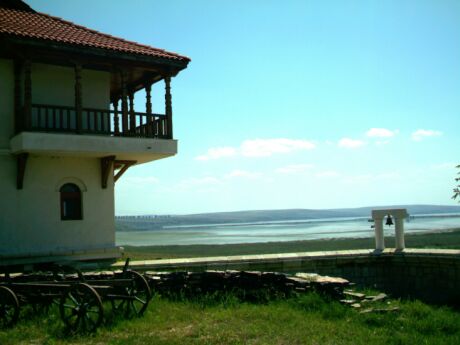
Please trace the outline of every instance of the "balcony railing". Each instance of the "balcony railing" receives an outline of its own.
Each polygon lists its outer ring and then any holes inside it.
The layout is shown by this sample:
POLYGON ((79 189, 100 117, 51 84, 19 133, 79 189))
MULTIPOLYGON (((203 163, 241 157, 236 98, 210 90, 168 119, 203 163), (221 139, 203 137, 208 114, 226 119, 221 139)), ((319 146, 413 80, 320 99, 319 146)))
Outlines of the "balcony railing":
POLYGON ((149 138, 171 138, 168 128, 167 119, 165 115, 161 114, 153 114, 137 112, 130 112, 124 117, 119 111, 104 109, 83 108, 79 117, 75 108, 66 106, 44 105, 32 104, 31 110, 30 119, 25 119, 24 130, 34 131, 87 134, 115 136, 123 136, 149 138))

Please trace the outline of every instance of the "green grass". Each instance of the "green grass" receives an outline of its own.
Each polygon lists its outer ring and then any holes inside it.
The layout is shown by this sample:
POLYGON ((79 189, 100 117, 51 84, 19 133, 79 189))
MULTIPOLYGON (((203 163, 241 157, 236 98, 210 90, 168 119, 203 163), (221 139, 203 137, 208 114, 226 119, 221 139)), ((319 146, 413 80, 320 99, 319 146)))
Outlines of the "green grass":
POLYGON ((400 312, 384 314, 364 314, 314 293, 288 298, 276 298, 268 302, 252 303, 240 302, 235 295, 222 293, 190 299, 182 298, 168 299, 155 297, 143 318, 130 320, 114 319, 109 321, 94 334, 79 336, 70 336, 63 331, 63 326, 55 310, 45 317, 34 317, 30 314, 22 319, 15 328, 0 332, 0 345, 14 344, 359 344, 460 344, 460 312, 444 307, 429 306, 417 301, 391 301, 389 305, 385 301, 382 306, 400 306, 400 312))
MULTIPOLYGON (((139 247, 125 246, 125 257, 129 257, 134 260, 143 260, 165 258, 198 257, 207 256, 220 256, 254 254, 285 253, 294 252, 317 251, 363 249, 374 248, 374 238, 355 238, 347 239, 341 238, 339 239, 281 242, 252 243, 217 245, 189 245, 155 246, 143 246, 139 247)), ((406 235, 406 247, 411 248, 437 248, 460 249, 460 229, 456 229, 448 232, 435 232, 431 233, 406 235)), ((385 238, 387 248, 394 247, 394 237, 385 238)))
MULTIPOLYGON (((173 344, 373 344, 460 344, 460 311, 444 307, 430 306, 418 301, 394 301, 381 303, 378 307, 400 307, 399 312, 384 314, 362 314, 325 297, 312 293, 295 297, 280 297, 269 299, 261 293, 256 304, 240 301, 238 293, 218 293, 189 299, 182 296, 154 298, 144 316, 138 319, 128 320, 111 317, 108 311, 106 323, 95 333, 88 335, 70 335, 66 333, 55 306, 47 316, 34 316, 30 308, 24 307, 18 326, 8 330, 0 330, 0 345, 19 344, 173 344)), ((126 247, 126 255, 134 259, 273 253, 332 250, 365 249, 373 247, 373 239, 336 239, 326 240, 208 246, 204 245, 136 247, 126 247)), ((418 248, 460 248, 460 229, 450 232, 406 236, 407 247, 418 248)), ((392 247, 392 239, 388 239, 387 246, 392 247)))

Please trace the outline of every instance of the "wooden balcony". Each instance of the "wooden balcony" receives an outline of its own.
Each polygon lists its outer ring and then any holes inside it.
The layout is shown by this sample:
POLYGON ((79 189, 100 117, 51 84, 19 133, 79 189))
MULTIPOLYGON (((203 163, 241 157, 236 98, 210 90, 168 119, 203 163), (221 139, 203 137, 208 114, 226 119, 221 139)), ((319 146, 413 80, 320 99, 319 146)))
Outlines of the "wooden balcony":
POLYGON ((82 65, 77 63, 74 67, 75 77, 75 101, 73 105, 65 106, 32 103, 32 64, 30 60, 15 61, 14 70, 14 97, 15 119, 15 135, 24 132, 46 132, 84 134, 116 137, 120 136, 127 137, 173 139, 171 92, 171 76, 167 74, 150 76, 140 84, 145 88, 146 98, 146 113, 134 112, 134 93, 140 89, 139 83, 129 77, 128 71, 124 69, 111 75, 110 94, 111 109, 101 109, 85 108, 82 93, 82 65), (154 81, 158 81, 161 76, 165 83, 165 114, 156 114, 152 112, 151 93, 151 88, 154 81))
POLYGON ((83 108, 78 113, 75 107, 32 104, 30 114, 30 118, 25 117, 22 131, 78 134, 131 137, 149 138, 172 139, 172 134, 171 125, 164 114, 145 113, 130 111, 125 117, 118 110, 83 108))

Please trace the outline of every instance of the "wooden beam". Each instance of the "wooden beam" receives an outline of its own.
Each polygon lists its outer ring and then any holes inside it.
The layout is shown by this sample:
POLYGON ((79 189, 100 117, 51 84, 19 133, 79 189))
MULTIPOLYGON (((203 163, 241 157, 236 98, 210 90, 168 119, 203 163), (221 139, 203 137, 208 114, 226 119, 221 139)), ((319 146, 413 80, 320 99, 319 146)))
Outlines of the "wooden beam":
POLYGON ((17 183, 17 189, 19 190, 23 189, 23 185, 26 167, 27 160, 29 155, 28 153, 22 153, 17 155, 17 180, 16 185, 17 183))
POLYGON ((1 40, 17 46, 19 51, 29 48, 29 50, 39 52, 48 56, 61 54, 65 54, 71 58, 78 56, 84 58, 97 61, 101 64, 107 63, 107 61, 116 61, 117 65, 125 64, 128 66, 132 65, 137 66, 154 66, 157 68, 167 68, 175 74, 186 67, 190 61, 189 59, 183 60, 164 58, 157 56, 143 55, 117 51, 112 51, 102 48, 94 48, 87 46, 86 47, 71 45, 64 43, 54 42, 51 44, 47 41, 43 41, 31 38, 29 39, 22 37, 6 37, 1 40))
POLYGON ((15 133, 21 132, 23 128, 23 122, 22 99, 22 93, 21 80, 22 64, 17 58, 14 62, 14 100, 15 122, 15 133))
POLYGON ((119 119, 119 115, 118 108, 119 100, 120 99, 116 98, 113 100, 114 116, 114 131, 116 136, 119 136, 120 134, 119 119))
POLYGON ((166 118, 167 138, 169 139, 173 139, 173 135, 172 114, 172 99, 170 81, 171 83, 171 76, 167 76, 164 78, 165 82, 165 108, 166 118))
POLYGON ((29 59, 24 62, 24 120, 25 130, 30 129, 31 125, 32 102, 32 92, 31 69, 31 63, 29 59))
POLYGON ((128 130, 128 109, 127 92, 127 88, 126 84, 127 80, 127 75, 126 71, 122 71, 121 74, 121 100, 122 122, 122 133, 127 136, 128 130))
POLYGON ((132 136, 135 136, 136 128, 136 122, 134 106, 134 92, 131 90, 128 95, 129 103, 129 122, 130 132, 132 136))
POLYGON ((108 183, 108 179, 109 175, 112 171, 113 174, 114 166, 115 156, 106 156, 108 157, 104 157, 100 158, 101 166, 101 187, 106 190, 108 183))
POLYGON ((129 165, 135 164, 138 162, 135 160, 115 160, 115 165, 129 165))
POLYGON ((75 101, 76 123, 76 132, 80 134, 82 127, 82 86, 81 79, 82 67, 80 64, 76 64, 74 68, 75 74, 75 101))
POLYGON ((147 84, 145 85, 146 99, 146 113, 150 115, 152 114, 152 110, 151 93, 151 88, 152 84, 147 84))
POLYGON ((147 128, 146 133, 149 137, 153 137, 154 131, 153 132, 154 122, 154 118, 152 115, 152 111, 151 92, 151 88, 152 84, 147 84, 145 85, 146 99, 146 107, 147 119, 146 124, 147 128))
POLYGON ((137 161, 131 160, 133 161, 127 160, 116 160, 115 163, 115 167, 120 169, 119 170, 115 175, 114 178, 114 182, 117 182, 120 177, 133 165, 137 163, 137 161))
MULTIPOLYGON (((188 61, 181 61, 171 60, 167 62, 140 61, 145 58, 149 60, 154 57, 142 56, 129 56, 129 61, 125 59, 119 54, 114 52, 114 56, 109 56, 107 50, 99 49, 107 54, 95 55, 87 55, 89 47, 79 48, 76 47, 72 48, 67 45, 60 50, 55 44, 41 44, 32 40, 0 37, 0 46, 5 49, 0 49, 0 56, 13 60, 17 59, 24 60, 29 57, 33 57, 33 62, 57 65, 74 68, 76 63, 80 64, 86 68, 114 73, 120 73, 114 71, 113 66, 117 66, 117 70, 124 69, 130 72, 130 78, 127 84, 127 88, 136 92, 144 88, 146 83, 155 83, 164 79, 165 74, 173 77, 182 70, 187 67, 188 61), (131 74, 136 71, 142 74, 134 77, 131 74), (178 62, 182 67, 176 66, 178 62), (71 51, 66 49, 71 48, 71 51)), ((112 82, 111 94, 117 94, 121 95, 121 88, 119 80, 115 86, 112 82)))

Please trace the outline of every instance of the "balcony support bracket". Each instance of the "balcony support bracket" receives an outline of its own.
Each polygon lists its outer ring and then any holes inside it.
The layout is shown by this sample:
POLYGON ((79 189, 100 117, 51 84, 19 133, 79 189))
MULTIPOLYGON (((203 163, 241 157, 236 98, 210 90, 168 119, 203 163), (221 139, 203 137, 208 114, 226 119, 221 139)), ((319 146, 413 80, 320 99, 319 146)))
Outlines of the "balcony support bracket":
POLYGON ((27 160, 29 155, 28 153, 21 153, 16 156, 17 160, 17 189, 19 190, 23 189, 23 185, 26 167, 27 160))
POLYGON ((108 157, 104 157, 100 158, 101 166, 101 187, 104 189, 108 188, 107 187, 109 175, 113 171, 114 167, 115 156, 106 156, 108 157))
POLYGON ((114 176, 114 182, 118 182, 117 181, 129 168, 137 163, 137 161, 133 160, 116 160, 115 162, 114 169, 118 169, 118 171, 114 176))

